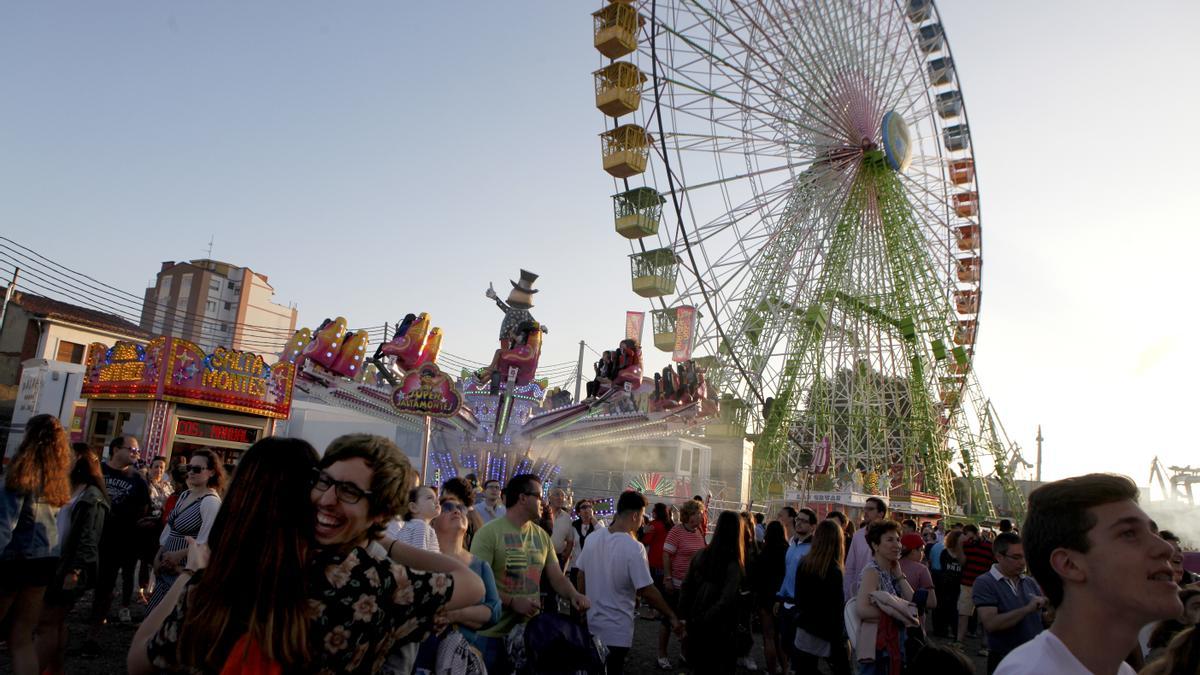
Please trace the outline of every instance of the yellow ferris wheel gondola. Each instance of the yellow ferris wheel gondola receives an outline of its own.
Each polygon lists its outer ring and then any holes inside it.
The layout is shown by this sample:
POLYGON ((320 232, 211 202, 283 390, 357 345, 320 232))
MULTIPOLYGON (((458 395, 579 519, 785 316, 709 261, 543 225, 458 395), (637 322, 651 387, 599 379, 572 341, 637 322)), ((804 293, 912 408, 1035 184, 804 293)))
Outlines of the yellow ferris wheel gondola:
POLYGON ((647 77, 635 65, 625 61, 616 61, 594 72, 596 96, 596 107, 609 117, 617 117, 634 112, 638 109, 641 99, 641 88, 647 77))
POLYGON ((619 58, 633 52, 637 46, 637 31, 640 21, 638 13, 631 5, 624 2, 612 2, 594 13, 594 44, 596 49, 605 56, 611 59, 619 58))
POLYGON ((650 146, 650 139, 644 127, 632 124, 626 124, 600 134, 602 141, 603 169, 615 178, 627 178, 644 172, 647 165, 650 146))

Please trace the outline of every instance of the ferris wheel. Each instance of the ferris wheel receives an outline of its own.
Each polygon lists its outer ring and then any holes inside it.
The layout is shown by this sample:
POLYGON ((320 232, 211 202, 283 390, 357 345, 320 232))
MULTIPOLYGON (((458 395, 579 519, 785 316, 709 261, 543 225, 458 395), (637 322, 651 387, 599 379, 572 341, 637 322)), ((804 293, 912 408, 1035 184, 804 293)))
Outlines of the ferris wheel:
POLYGON ((671 350, 678 308, 695 308, 694 349, 722 394, 722 419, 708 433, 751 434, 761 492, 817 474, 833 478, 857 475, 884 490, 907 485, 953 499, 952 466, 963 476, 978 473, 977 444, 967 438, 990 411, 964 402, 972 396, 971 367, 980 307, 982 258, 979 190, 963 93, 940 17, 932 0, 644 0, 608 2, 594 13, 595 45, 604 57, 595 77, 597 106, 605 115, 603 166, 616 180, 614 211, 617 232, 631 240, 632 290, 651 301, 655 346, 671 350))

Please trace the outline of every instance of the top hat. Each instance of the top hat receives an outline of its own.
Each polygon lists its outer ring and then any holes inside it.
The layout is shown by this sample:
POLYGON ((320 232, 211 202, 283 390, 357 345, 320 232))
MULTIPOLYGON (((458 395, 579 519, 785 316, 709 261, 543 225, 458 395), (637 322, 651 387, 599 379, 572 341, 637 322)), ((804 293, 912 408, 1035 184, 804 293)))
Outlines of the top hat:
POLYGON ((539 290, 531 288, 534 282, 535 282, 539 275, 536 274, 523 269, 520 269, 520 282, 514 282, 510 280, 510 283, 514 289, 520 289, 530 294, 537 293, 539 290))

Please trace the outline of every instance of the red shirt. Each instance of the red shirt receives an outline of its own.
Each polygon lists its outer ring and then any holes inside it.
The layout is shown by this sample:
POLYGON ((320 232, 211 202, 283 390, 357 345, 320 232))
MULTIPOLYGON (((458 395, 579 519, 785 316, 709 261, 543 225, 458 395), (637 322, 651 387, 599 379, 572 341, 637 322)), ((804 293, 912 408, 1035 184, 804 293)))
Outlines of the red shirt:
POLYGON ((663 548, 664 552, 671 555, 671 568, 668 575, 681 584, 686 575, 693 556, 698 552, 706 548, 706 544, 704 531, 698 528, 690 533, 684 525, 677 525, 668 532, 663 548))
POLYGON ((654 519, 644 531, 643 542, 648 550, 648 564, 651 568, 660 569, 663 567, 663 549, 668 533, 665 523, 654 519))
POLYGON ((965 560, 961 580, 961 586, 972 586, 978 576, 990 570, 991 566, 995 561, 991 543, 979 538, 963 546, 965 560))

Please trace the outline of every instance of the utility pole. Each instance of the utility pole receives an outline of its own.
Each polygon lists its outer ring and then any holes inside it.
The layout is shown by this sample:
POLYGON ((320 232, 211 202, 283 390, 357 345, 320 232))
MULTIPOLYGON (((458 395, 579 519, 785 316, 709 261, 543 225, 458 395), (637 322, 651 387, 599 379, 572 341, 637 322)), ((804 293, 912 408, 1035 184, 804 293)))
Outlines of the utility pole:
MULTIPOLYGON (((18 281, 20 269, 16 267, 13 272, 12 278, 5 291, 3 301, 0 305, 0 331, 2 331, 7 307, 13 296, 18 281)), ((581 360, 582 358, 582 350, 581 352, 581 360)))
POLYGON ((1038 433, 1036 438, 1037 444, 1036 475, 1036 481, 1040 484, 1042 480, 1042 446, 1043 438, 1041 428, 1039 423, 1038 428, 1038 433))
POLYGON ((577 404, 580 401, 584 354, 585 343, 582 339, 579 343, 579 350, 576 375, 574 399, 577 404))

